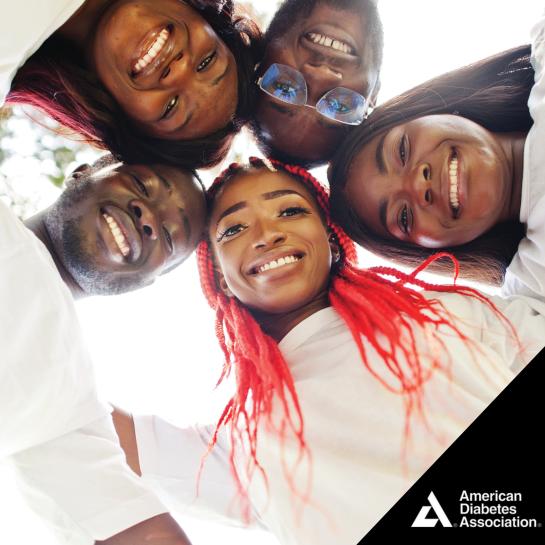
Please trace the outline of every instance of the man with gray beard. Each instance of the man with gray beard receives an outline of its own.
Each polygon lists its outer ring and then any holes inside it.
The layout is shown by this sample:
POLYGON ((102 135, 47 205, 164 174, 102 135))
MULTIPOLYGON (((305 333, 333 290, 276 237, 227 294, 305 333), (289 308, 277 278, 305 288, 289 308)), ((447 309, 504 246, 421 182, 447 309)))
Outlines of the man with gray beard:
POLYGON ((264 155, 289 163, 298 163, 308 168, 326 163, 332 156, 350 127, 360 124, 367 117, 368 108, 374 106, 380 86, 379 75, 382 61, 383 39, 382 27, 375 0, 284 0, 265 33, 265 55, 257 70, 258 84, 261 90, 256 113, 250 126, 264 155))

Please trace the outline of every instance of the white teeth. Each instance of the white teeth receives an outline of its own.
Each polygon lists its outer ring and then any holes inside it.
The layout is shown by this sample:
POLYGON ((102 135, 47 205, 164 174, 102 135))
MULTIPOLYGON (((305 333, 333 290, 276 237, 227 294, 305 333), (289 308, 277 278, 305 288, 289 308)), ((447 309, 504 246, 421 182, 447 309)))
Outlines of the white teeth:
POLYGON ((317 33, 308 33, 307 37, 314 43, 340 51, 349 54, 353 54, 352 47, 345 43, 339 40, 317 33))
POLYGON ((279 267, 299 261, 301 258, 293 255, 279 258, 278 260, 274 260, 263 265, 258 268, 257 273, 261 273, 271 269, 275 269, 279 267))
POLYGON ((141 71, 157 56, 164 46, 167 40, 169 35, 169 31, 167 29, 163 29, 159 34, 146 53, 135 63, 133 71, 135 74, 141 71))
POLYGON ((115 219, 107 213, 103 213, 103 216, 106 221, 116 243, 123 257, 126 257, 130 252, 130 247, 124 235, 115 219))
POLYGON ((458 187, 458 158, 455 156, 451 158, 449 164, 449 168, 450 190, 449 195, 452 208, 457 209, 459 208, 458 187))

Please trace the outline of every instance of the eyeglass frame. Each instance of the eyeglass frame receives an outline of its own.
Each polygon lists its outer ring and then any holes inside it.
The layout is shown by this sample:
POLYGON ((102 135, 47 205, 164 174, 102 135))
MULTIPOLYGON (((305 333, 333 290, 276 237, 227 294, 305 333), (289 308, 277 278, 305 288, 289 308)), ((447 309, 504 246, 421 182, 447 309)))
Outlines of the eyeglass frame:
POLYGON ((262 76, 257 79, 256 84, 260 90, 272 98, 286 104, 297 107, 302 106, 314 109, 319 114, 332 122, 344 125, 357 126, 361 125, 369 115, 370 111, 372 108, 367 97, 351 89, 340 86, 329 90, 318 100, 314 106, 308 103, 308 84, 303 74, 298 70, 288 65, 280 63, 272 63, 265 71, 262 76), (263 88, 261 84, 267 73, 274 65, 281 67, 284 67, 299 74, 305 85, 306 102, 303 104, 294 104, 294 103, 276 96, 263 88), (317 109, 317 105, 330 93, 338 89, 346 90, 362 98, 367 106, 364 116, 358 123, 352 123, 330 117, 317 109))

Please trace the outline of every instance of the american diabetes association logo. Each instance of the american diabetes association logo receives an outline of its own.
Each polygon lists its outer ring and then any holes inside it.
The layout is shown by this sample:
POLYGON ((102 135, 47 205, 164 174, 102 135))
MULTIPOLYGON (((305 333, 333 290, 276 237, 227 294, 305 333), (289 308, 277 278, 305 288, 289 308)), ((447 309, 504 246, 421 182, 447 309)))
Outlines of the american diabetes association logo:
POLYGON ((504 492, 500 491, 486 492, 475 492, 463 490, 458 501, 459 508, 457 513, 446 513, 433 491, 427 496, 428 504, 423 505, 417 514, 411 526, 423 528, 442 527, 489 528, 532 528, 542 527, 542 522, 535 518, 521 517, 518 513, 523 501, 522 492, 504 492))

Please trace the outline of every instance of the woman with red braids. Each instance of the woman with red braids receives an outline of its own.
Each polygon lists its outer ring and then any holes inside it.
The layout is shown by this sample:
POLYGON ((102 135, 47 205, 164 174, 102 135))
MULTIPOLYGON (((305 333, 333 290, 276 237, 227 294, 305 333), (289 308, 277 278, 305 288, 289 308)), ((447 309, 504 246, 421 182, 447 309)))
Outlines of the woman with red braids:
POLYGON ((198 254, 202 288, 216 315, 216 332, 226 358, 221 380, 234 373, 235 391, 214 429, 197 428, 180 430, 155 417, 135 418, 134 427, 129 417, 117 414, 118 431, 135 469, 165 494, 163 499, 175 510, 180 504, 235 518, 260 520, 283 544, 355 544, 512 379, 517 372, 543 345, 544 318, 530 300, 490 301, 471 288, 428 285, 416 278, 419 270, 408 276, 388 268, 358 269, 354 243, 329 219, 328 194, 312 176, 300 168, 255 160, 247 167, 233 166, 211 186, 208 240, 201 243, 198 254), (200 467, 200 495, 195 497, 193 486, 200 467), (210 455, 200 464, 204 445, 210 443, 210 455))

